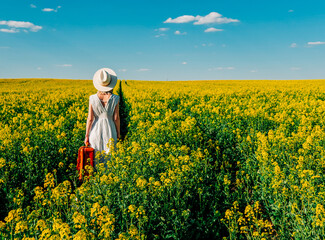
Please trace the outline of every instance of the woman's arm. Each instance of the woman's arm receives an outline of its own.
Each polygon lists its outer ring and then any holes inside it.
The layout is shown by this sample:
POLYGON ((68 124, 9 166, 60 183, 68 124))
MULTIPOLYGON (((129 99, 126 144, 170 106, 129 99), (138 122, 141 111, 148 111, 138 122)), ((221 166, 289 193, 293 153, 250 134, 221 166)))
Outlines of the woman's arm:
POLYGON ((114 122, 116 127, 117 135, 118 140, 120 137, 120 122, 119 107, 119 102, 118 102, 115 108, 114 113, 114 122))
POLYGON ((89 144, 89 135, 90 131, 94 118, 94 114, 93 112, 91 103, 89 103, 89 108, 86 127, 86 133, 84 142, 86 146, 88 142, 89 144))

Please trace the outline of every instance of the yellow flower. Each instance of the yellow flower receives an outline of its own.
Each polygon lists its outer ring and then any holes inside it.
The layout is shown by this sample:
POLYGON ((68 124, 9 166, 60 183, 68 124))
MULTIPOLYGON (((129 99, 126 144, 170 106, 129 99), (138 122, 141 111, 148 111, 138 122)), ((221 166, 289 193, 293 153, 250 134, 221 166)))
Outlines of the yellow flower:
POLYGON ((319 204, 317 204, 316 209, 316 226, 324 227, 322 226, 324 226, 325 218, 325 210, 323 205, 319 204))
POLYGON ((36 229, 40 230, 41 231, 42 231, 47 228, 47 226, 44 220, 41 219, 40 221, 39 219, 36 225, 36 229))
POLYGON ((95 203, 94 203, 91 209, 91 217, 97 216, 97 213, 98 215, 101 208, 100 204, 97 202, 95 203))
POLYGON ((11 221, 15 221, 17 222, 21 220, 22 210, 23 209, 17 209, 15 210, 11 210, 8 214, 8 215, 4 220, 8 223, 13 222, 11 221))
POLYGON ((0 230, 4 229, 6 225, 4 222, 0 221, 0 230))
POLYGON ((237 220, 239 225, 245 225, 246 223, 246 221, 244 217, 239 217, 238 220, 237 220))
POLYGON ((131 205, 128 207, 128 211, 132 213, 134 213, 136 210, 136 206, 135 205, 131 205))
POLYGON ((224 178, 224 185, 229 186, 231 183, 231 181, 229 180, 227 175, 225 175, 224 178))
POLYGON ((87 226, 87 221, 84 215, 80 214, 79 212, 75 212, 73 215, 73 222, 75 223, 75 227, 77 228, 81 228, 83 224, 84 225, 87 226))
POLYGON ((251 219, 255 218, 253 208, 252 209, 251 205, 247 205, 245 209, 245 214, 246 218, 250 221, 251 219))
POLYGON ((34 197, 34 201, 38 201, 43 199, 44 197, 43 192, 43 188, 39 186, 37 186, 34 190, 35 195, 34 197))
POLYGON ((53 188, 55 185, 55 181, 54 177, 52 173, 48 173, 46 176, 46 178, 44 182, 44 188, 48 188, 46 187, 53 188))
POLYGON ((40 236, 40 240, 47 240, 51 237, 52 233, 50 229, 46 228, 48 229, 44 229, 41 234, 40 236))
POLYGON ((60 229, 62 224, 62 220, 61 219, 57 219, 55 217, 53 223, 52 228, 54 232, 58 232, 60 229))
POLYGON ((70 235, 71 233, 69 225, 66 223, 62 223, 61 228, 59 230, 59 234, 62 240, 63 239, 70 239, 70 235))
POLYGON ((4 158, 0 158, 0 169, 4 167, 6 164, 6 160, 4 158))
POLYGON ((227 209, 225 213, 225 217, 228 221, 229 220, 233 217, 234 213, 234 212, 229 209, 227 209))
POLYGON ((28 229, 27 222, 23 221, 19 221, 16 225, 15 230, 15 234, 18 234, 23 232, 28 229))
POLYGON ((55 235, 51 235, 49 239, 50 240, 62 240, 58 234, 53 234, 55 235))
POLYGON ((129 238, 126 233, 120 233, 117 239, 114 240, 129 240, 129 238))
POLYGON ((129 229, 129 231, 128 231, 131 236, 132 237, 138 235, 138 229, 132 224, 129 229))
POLYGON ((147 184, 147 180, 145 179, 141 176, 142 177, 139 177, 136 181, 136 183, 137 187, 142 188, 144 188, 147 184))
POLYGON ((100 178, 101 185, 106 184, 110 183, 108 181, 108 176, 105 174, 103 174, 100 178))
POLYGON ((29 149, 28 146, 25 146, 22 151, 24 153, 29 153, 29 149))
POLYGON ((143 206, 139 206, 136 213, 136 218, 140 218, 140 216, 144 216, 145 215, 145 211, 143 206))
POLYGON ((254 211, 257 213, 261 213, 261 209, 259 201, 256 201, 254 204, 254 211))
POLYGON ((99 235, 101 236, 105 239, 107 239, 111 237, 111 234, 114 230, 114 225, 115 219, 113 215, 114 214, 108 214, 106 213, 103 219, 104 224, 101 226, 101 230, 99 235))
POLYGON ((161 185, 162 184, 158 181, 155 181, 154 184, 155 187, 160 187, 161 185))
POLYGON ((84 230, 80 230, 74 235, 73 240, 83 240, 87 239, 87 234, 84 230))

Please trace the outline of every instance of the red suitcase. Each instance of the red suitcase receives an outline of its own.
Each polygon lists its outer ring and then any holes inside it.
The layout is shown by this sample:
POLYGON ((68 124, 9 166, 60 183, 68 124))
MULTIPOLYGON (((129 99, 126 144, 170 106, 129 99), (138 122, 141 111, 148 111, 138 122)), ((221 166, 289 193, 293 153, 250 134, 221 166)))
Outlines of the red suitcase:
POLYGON ((87 170, 84 168, 88 165, 92 165, 90 166, 94 167, 94 149, 92 148, 87 144, 86 146, 83 146, 79 148, 78 153, 77 165, 77 169, 79 173, 79 180, 82 181, 84 175, 85 176, 89 176, 89 174, 87 170), (85 171, 82 171, 83 170, 85 171))

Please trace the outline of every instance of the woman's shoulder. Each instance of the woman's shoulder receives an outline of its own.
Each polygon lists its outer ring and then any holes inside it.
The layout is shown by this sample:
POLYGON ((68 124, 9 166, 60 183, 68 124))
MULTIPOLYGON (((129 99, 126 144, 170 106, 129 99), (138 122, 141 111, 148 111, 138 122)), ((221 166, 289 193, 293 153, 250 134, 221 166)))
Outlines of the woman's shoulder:
POLYGON ((93 94, 89 96, 89 100, 92 101, 96 96, 96 94, 93 94))

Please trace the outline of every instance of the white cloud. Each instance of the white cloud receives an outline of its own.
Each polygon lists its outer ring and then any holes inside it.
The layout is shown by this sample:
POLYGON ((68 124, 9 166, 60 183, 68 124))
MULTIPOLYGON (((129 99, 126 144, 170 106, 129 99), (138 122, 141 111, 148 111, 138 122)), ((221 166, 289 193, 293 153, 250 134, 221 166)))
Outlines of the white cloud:
POLYGON ((0 49, 9 49, 11 47, 5 46, 0 46, 0 49))
POLYGON ((136 71, 141 72, 149 71, 150 69, 145 68, 141 68, 136 71))
POLYGON ((296 71, 301 69, 297 67, 296 67, 291 67, 290 70, 292 71, 296 71))
POLYGON ((41 67, 37 67, 37 70, 41 70, 42 68, 41 67))
POLYGON ((159 29, 155 29, 155 31, 168 31, 170 29, 168 28, 157 28, 159 29))
POLYGON ((178 17, 174 19, 170 18, 169 18, 165 21, 163 22, 166 23, 186 23, 191 22, 197 19, 196 18, 196 17, 189 15, 185 15, 178 17))
POLYGON ((177 30, 173 33, 176 35, 185 35, 188 33, 184 32, 180 32, 179 30, 177 30))
POLYGON ((163 22, 166 23, 182 23, 195 22, 192 24, 197 25, 208 24, 213 23, 222 24, 234 22, 239 22, 239 20, 225 17, 222 17, 222 15, 216 12, 212 12, 204 16, 196 15, 198 16, 186 15, 180 16, 174 19, 170 18, 163 22))
POLYGON ((233 70, 236 68, 232 67, 217 67, 217 70, 233 70))
POLYGON ((256 70, 251 70, 250 72, 252 73, 256 73, 258 71, 256 70))
POLYGON ((166 34, 161 32, 165 32, 169 30, 169 28, 159 28, 154 30, 160 32, 154 36, 157 38, 161 37, 166 36, 166 34))
MULTIPOLYGON (((200 46, 205 47, 211 47, 215 45, 212 43, 202 43, 200 46)), ((200 47, 197 45, 195 45, 195 49, 196 48, 200 47)))
POLYGON ((296 48, 297 46, 297 44, 295 43, 293 43, 289 46, 292 48, 296 48))
POLYGON ((45 8, 41 10, 44 12, 56 12, 56 10, 51 8, 45 8))
POLYGON ((207 15, 203 17, 197 15, 198 21, 193 23, 196 25, 200 25, 205 24, 216 23, 220 24, 227 23, 235 22, 239 22, 239 20, 230 18, 222 17, 222 15, 216 12, 212 12, 207 15))
POLYGON ((45 12, 57 12, 59 8, 60 10, 61 6, 57 6, 57 8, 56 9, 50 8, 43 8, 42 11, 45 12))
POLYGON ((11 29, 0 29, 0 32, 11 33, 17 33, 20 31, 17 29, 13 28, 11 29))
POLYGON ((210 28, 209 28, 203 31, 207 33, 208 32, 219 32, 224 30, 222 29, 217 29, 212 27, 210 28))
POLYGON ((57 65, 55 66, 62 67, 72 67, 72 64, 63 64, 59 65, 57 65))
POLYGON ((11 33, 15 33, 19 32, 19 29, 16 28, 23 28, 27 31, 28 30, 34 32, 36 32, 42 29, 42 27, 40 26, 34 25, 34 24, 30 22, 18 21, 0 21, 0 25, 5 25, 11 28, 9 29, 1 29, 0 31, 3 32, 11 33))
POLYGON ((291 9, 287 12, 291 12, 290 13, 295 11, 291 9))
POLYGON ((181 63, 184 65, 186 65, 188 63, 184 61, 184 62, 181 63))
POLYGON ((162 37, 167 35, 162 33, 160 34, 155 35, 156 38, 162 37))
POLYGON ((221 71, 224 70, 233 70, 236 68, 234 67, 230 66, 232 67, 216 67, 207 69, 210 71, 215 70, 221 71))
POLYGON ((325 42, 317 41, 315 42, 309 42, 306 44, 311 45, 321 45, 325 44, 325 42))
MULTIPOLYGON (((211 47, 215 45, 212 43, 202 43, 200 46, 205 47, 211 47)), ((197 45, 193 46, 196 48, 200 47, 197 45)))
POLYGON ((30 7, 33 8, 37 8, 37 6, 33 4, 30 4, 30 7))
POLYGON ((120 69, 117 71, 122 72, 126 72, 128 70, 126 69, 120 69))

